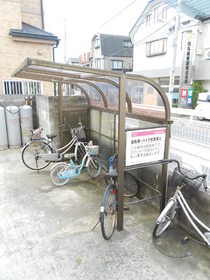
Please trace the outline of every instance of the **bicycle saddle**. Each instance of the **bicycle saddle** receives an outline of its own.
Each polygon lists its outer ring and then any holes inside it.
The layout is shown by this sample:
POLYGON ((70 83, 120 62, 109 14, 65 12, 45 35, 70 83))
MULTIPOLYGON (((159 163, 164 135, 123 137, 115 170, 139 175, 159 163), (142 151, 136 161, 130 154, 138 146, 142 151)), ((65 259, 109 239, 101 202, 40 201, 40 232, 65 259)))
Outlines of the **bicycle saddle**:
POLYGON ((58 135, 56 134, 46 134, 46 135, 48 139, 52 139, 56 137, 58 135))
POLYGON ((108 178, 113 178, 114 179, 118 177, 118 174, 116 169, 114 169, 106 173, 105 174, 104 176, 108 178))

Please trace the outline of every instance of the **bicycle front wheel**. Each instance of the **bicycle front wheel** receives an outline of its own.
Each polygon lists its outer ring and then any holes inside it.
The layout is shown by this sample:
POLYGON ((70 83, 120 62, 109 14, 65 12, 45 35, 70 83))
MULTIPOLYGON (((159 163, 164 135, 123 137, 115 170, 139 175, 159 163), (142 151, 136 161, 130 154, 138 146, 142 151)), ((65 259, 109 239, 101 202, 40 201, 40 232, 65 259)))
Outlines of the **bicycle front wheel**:
POLYGON ((153 231, 153 238, 156 239, 162 235, 166 230, 174 218, 176 214, 176 207, 175 202, 174 200, 170 200, 169 202, 159 216, 156 222, 156 224, 153 231))
POLYGON ((41 158, 40 155, 52 154, 53 152, 52 148, 49 146, 47 142, 40 140, 35 140, 37 141, 32 141, 27 144, 27 146, 26 144, 22 150, 22 161, 27 168, 34 170, 39 170, 43 169, 49 165, 51 161, 47 161, 41 158))
POLYGON ((90 177, 95 178, 99 176, 101 171, 101 165, 98 159, 94 158, 90 158, 87 168, 87 171, 90 177))
POLYGON ((56 186, 62 186, 66 184, 69 180, 71 178, 67 177, 69 175, 71 168, 67 163, 59 163, 57 164, 56 164, 51 168, 50 175, 51 182, 56 186))
POLYGON ((111 237, 114 231, 116 225, 117 213, 117 192, 116 188, 114 184, 111 184, 106 187, 103 195, 100 212, 100 217, 101 229, 103 237, 105 240, 109 240, 111 237))
POLYGON ((132 197, 138 195, 140 191, 140 187, 138 182, 134 177, 134 176, 126 172, 125 171, 124 180, 124 191, 123 196, 126 197, 132 197))

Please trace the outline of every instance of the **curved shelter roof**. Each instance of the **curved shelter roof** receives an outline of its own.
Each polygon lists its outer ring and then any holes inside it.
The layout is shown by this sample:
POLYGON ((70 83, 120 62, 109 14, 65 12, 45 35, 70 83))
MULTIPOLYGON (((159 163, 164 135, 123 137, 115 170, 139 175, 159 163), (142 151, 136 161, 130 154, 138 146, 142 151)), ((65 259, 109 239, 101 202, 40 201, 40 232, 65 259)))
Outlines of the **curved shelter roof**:
POLYGON ((134 116, 141 119, 157 123, 167 124, 170 118, 170 112, 168 100, 165 94, 156 82, 151 79, 141 76, 127 73, 112 71, 108 71, 97 69, 64 64, 41 60, 27 58, 12 75, 16 77, 51 82, 56 82, 60 84, 72 84, 77 86, 86 96, 89 107, 99 107, 109 111, 117 112, 118 111, 120 92, 120 80, 123 76, 125 79, 125 88, 126 110, 128 116, 134 116))

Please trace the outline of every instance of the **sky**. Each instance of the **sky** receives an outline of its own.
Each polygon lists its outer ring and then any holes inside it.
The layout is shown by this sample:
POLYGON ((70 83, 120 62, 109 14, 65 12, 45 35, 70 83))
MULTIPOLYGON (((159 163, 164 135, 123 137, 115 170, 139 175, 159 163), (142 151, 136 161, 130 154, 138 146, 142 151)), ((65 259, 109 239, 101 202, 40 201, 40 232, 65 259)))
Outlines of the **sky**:
POLYGON ((60 40, 59 46, 55 53, 55 58, 57 62, 62 62, 70 57, 78 57, 82 54, 90 51, 91 40, 96 33, 100 33, 120 35, 128 35, 131 29, 142 12, 148 1, 149 0, 72 0, 43 0, 44 12, 45 30, 54 34, 57 35, 60 40))

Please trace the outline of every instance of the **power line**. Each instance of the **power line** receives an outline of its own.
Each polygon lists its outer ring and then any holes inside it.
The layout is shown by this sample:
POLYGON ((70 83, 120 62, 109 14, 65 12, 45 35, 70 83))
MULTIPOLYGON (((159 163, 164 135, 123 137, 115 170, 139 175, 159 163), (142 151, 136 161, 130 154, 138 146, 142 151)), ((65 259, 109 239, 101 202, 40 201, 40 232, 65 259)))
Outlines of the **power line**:
POLYGON ((111 21, 117 17, 131 6, 137 1, 139 0, 135 0, 132 2, 127 6, 120 11, 111 18, 105 22, 101 25, 100 24, 99 29, 111 21))

